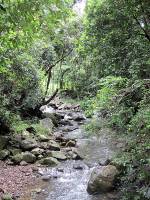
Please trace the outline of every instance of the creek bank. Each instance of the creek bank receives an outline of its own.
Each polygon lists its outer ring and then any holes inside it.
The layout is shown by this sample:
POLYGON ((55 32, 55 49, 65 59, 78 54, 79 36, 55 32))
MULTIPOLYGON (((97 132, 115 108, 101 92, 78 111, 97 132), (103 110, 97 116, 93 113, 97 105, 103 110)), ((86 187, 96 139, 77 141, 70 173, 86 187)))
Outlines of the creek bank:
POLYGON ((72 139, 66 138, 64 132, 72 131, 78 128, 78 122, 86 119, 83 114, 79 112, 79 105, 74 105, 76 106, 70 105, 71 106, 65 104, 61 104, 61 106, 59 107, 55 105, 55 107, 58 107, 57 110, 52 109, 52 107, 45 108, 47 109, 42 108, 43 110, 43 114, 46 118, 40 120, 40 125, 49 132, 46 136, 45 133, 40 135, 36 134, 34 129, 31 125, 31 127, 25 129, 20 135, 15 134, 12 136, 0 136, 0 160, 6 160, 7 164, 13 165, 14 164, 20 164, 23 160, 27 163, 34 163, 38 161, 47 157, 53 157, 59 160, 74 159, 79 159, 80 156, 75 148, 76 144, 76 140, 72 139), (56 129, 56 126, 59 126, 59 131, 57 132, 53 130, 56 129), (71 112, 67 112, 63 109, 68 108, 71 112), (72 109, 76 109, 78 110, 72 114, 72 109))
POLYGON ((33 165, 23 166, 12 166, 8 165, 1 161, 0 162, 0 200, 4 194, 9 194, 14 198, 12 199, 16 199, 19 197, 23 194, 23 190, 25 189, 26 185, 30 184, 34 184, 36 179, 36 177, 34 173, 33 172, 33 165))
MULTIPOLYGON (((100 198, 108 200, 118 198, 115 192, 109 192, 91 197, 86 190, 92 171, 100 167, 100 165, 108 165, 112 157, 118 148, 116 145, 116 139, 111 136, 110 130, 106 129, 101 130, 100 136, 88 136, 81 127, 81 124, 88 123, 78 105, 58 104, 56 102, 46 107, 42 108, 44 120, 43 118, 41 124, 50 131, 48 135, 38 135, 33 131, 33 127, 29 127, 21 134, 8 139, 7 144, 3 150, 9 151, 8 155, 4 159, 8 166, 15 170, 15 167, 26 167, 33 166, 31 174, 28 176, 33 177, 37 180, 37 177, 46 184, 43 189, 38 184, 34 184, 32 191, 31 191, 29 182, 24 185, 28 185, 27 189, 22 189, 23 195, 20 192, 20 200, 33 199, 33 200, 38 199, 39 200, 48 199, 52 200, 56 199, 61 200, 97 200, 100 198), (32 197, 32 193, 34 193, 34 197, 32 197)), ((5 177, 2 181, 6 181, 5 177)), ((18 186, 16 181, 15 186, 18 186)), ((99 190, 99 187, 95 187, 99 190)), ((1 188, 3 188, 1 184, 1 188)))

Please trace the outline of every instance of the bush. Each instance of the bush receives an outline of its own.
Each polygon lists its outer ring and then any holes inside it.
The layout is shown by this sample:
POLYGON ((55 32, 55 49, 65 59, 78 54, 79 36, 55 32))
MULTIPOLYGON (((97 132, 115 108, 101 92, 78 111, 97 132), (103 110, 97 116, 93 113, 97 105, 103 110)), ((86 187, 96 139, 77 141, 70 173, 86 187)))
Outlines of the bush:
MULTIPOLYGON (((148 195, 150 177, 149 172, 150 161, 149 157, 150 145, 149 141, 150 123, 150 81, 146 80, 128 81, 127 79, 112 77, 108 77, 99 81, 99 89, 95 98, 89 99, 84 101, 83 106, 87 113, 93 114, 95 110, 102 112, 106 109, 109 114, 107 118, 108 125, 115 129, 120 133, 119 137, 127 137, 127 143, 125 151, 120 153, 114 158, 113 162, 121 167, 122 171, 121 178, 120 176, 121 181, 119 187, 121 188, 122 196, 121 200, 145 200, 149 199, 148 195)), ((92 120, 90 124, 85 127, 89 132, 96 133, 102 128, 97 121, 92 120)))
POLYGON ((97 85, 98 85, 99 89, 98 89, 96 97, 90 98, 86 98, 82 101, 81 106, 84 109, 87 116, 92 116, 92 115, 96 109, 98 111, 102 109, 109 109, 111 106, 111 100, 114 95, 117 95, 119 89, 125 87, 127 80, 126 78, 117 77, 109 76, 108 77, 100 79, 97 85))
MULTIPOLYGON (((125 167, 123 169, 123 173, 121 177, 122 199, 125 200, 144 200, 149 199, 149 193, 148 195, 150 177, 149 172, 150 161, 149 157, 150 145, 149 141, 150 123, 150 85, 148 80, 143 81, 136 81, 126 88, 124 91, 120 91, 120 95, 115 98, 118 99, 114 102, 111 111, 112 114, 110 118, 110 123, 112 127, 118 128, 121 132, 125 133, 128 139, 127 142, 128 144, 125 151, 118 155, 114 160, 114 162, 125 167)), ((121 136, 124 137, 123 133, 121 136)))

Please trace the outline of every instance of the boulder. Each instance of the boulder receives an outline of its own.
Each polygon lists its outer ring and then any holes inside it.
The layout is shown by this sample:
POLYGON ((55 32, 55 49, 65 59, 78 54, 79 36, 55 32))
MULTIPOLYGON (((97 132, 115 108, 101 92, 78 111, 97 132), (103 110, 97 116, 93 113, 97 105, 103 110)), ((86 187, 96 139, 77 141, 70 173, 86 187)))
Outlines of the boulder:
POLYGON ((44 153, 45 150, 38 147, 36 148, 35 148, 30 152, 36 156, 38 156, 44 153))
POLYGON ((83 170, 84 168, 85 167, 81 164, 74 164, 73 167, 74 169, 79 170, 83 170))
POLYGON ((9 139, 9 137, 5 136, 0 136, 0 150, 2 150, 7 146, 9 139))
POLYGON ((49 118, 45 118, 41 120, 40 121, 40 125, 45 129, 46 129, 51 133, 54 127, 54 125, 51 119, 49 118))
POLYGON ((27 166, 29 164, 25 161, 21 161, 20 164, 22 166, 27 166))
POLYGON ((65 125, 71 126, 75 125, 70 121, 65 119, 61 119, 63 120, 60 120, 59 124, 62 125, 67 126, 65 125))
POLYGON ((29 152, 25 152, 21 154, 23 154, 22 160, 28 163, 34 163, 36 160, 36 156, 33 154, 29 152))
POLYGON ((77 156, 77 154, 71 151, 67 152, 67 158, 70 159, 76 160, 77 156))
POLYGON ((13 136, 12 134, 10 141, 9 142, 9 146, 15 148, 20 148, 20 144, 22 140, 22 138, 21 134, 14 134, 13 136))
POLYGON ((17 154, 13 156, 12 155, 12 160, 15 164, 19 164, 23 159, 23 154, 21 153, 19 153, 17 154))
POLYGON ((22 152, 21 149, 15 148, 11 147, 13 148, 10 148, 8 149, 13 156, 22 152))
POLYGON ((72 140, 69 140, 66 144, 65 146, 68 147, 75 147, 76 145, 76 141, 72 140))
POLYGON ((65 154, 66 153, 64 153, 60 151, 51 151, 46 153, 48 154, 47 155, 57 159, 60 160, 66 160, 67 158, 65 154))
POLYGON ((44 113, 44 115, 46 118, 50 118, 55 126, 58 126, 58 121, 59 123, 60 117, 54 112, 52 113, 44 113))
POLYGON ((74 159, 79 160, 83 160, 84 159, 84 155, 80 152, 79 152, 77 148, 73 147, 71 147, 72 152, 76 154, 76 158, 74 159))
POLYGON ((86 118, 82 113, 78 113, 78 114, 73 115, 73 120, 77 121, 81 121, 86 119, 86 118))
POLYGON ((38 146, 36 141, 33 139, 29 139, 31 140, 28 139, 20 141, 20 147, 24 150, 30 150, 38 146))
POLYGON ((40 134, 38 137, 39 141, 42 142, 48 142, 49 141, 49 137, 43 134, 40 134))
POLYGON ((51 178, 51 176, 47 175, 45 175, 40 178, 44 181, 49 181, 51 178))
POLYGON ((37 157, 39 160, 43 158, 45 156, 41 155, 37 155, 39 156, 37 157))
POLYGON ((33 154, 29 152, 22 152, 24 153, 17 154, 13 156, 12 157, 12 161, 16 164, 18 164, 22 162, 20 161, 24 161, 28 163, 34 163, 36 160, 36 156, 33 154))
POLYGON ((30 137, 30 133, 26 130, 24 130, 21 135, 23 139, 29 138, 30 137))
POLYGON ((86 119, 86 117, 81 113, 70 113, 66 115, 65 115, 64 119, 66 120, 70 119, 68 120, 73 120, 78 122, 86 119))
POLYGON ((0 160, 2 160, 9 156, 10 152, 7 150, 1 150, 0 153, 0 160))
POLYGON ((60 146, 59 143, 55 142, 54 140, 50 140, 47 145, 47 146, 49 150, 55 150, 53 151, 57 150, 55 151, 60 150, 60 146))
POLYGON ((41 142, 39 145, 39 147, 45 150, 46 149, 48 149, 48 143, 46 142, 41 142))
POLYGON ((9 165, 14 165, 14 161, 13 163, 10 159, 7 159, 6 164, 9 165))
POLYGON ((64 126, 60 127, 60 130, 64 132, 70 132, 75 130, 78 129, 78 126, 74 125, 76 126, 64 126))
POLYGON ((108 192, 112 190, 114 186, 114 182, 116 181, 116 178, 119 173, 116 167, 112 165, 109 165, 100 167, 94 169, 91 175, 90 179, 88 183, 87 191, 91 194, 95 193, 108 192))
POLYGON ((40 160, 40 164, 44 165, 53 166, 54 166, 60 163, 59 162, 56 158, 50 157, 46 157, 48 158, 44 158, 40 160))

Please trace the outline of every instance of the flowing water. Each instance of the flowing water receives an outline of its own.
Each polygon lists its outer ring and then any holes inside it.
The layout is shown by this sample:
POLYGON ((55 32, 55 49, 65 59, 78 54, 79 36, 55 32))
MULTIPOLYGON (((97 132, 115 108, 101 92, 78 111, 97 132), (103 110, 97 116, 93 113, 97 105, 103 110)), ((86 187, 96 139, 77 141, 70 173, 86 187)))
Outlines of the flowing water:
MULTIPOLYGON (((60 132, 67 138, 72 139, 76 139, 77 142, 76 145, 78 152, 83 156, 84 160, 68 160, 60 163, 58 166, 54 167, 40 168, 40 173, 44 176, 50 176, 50 179, 43 187, 41 183, 34 188, 40 188, 44 189, 37 195, 30 195, 20 200, 81 200, 105 200, 118 199, 116 192, 111 193, 95 195, 89 195, 86 190, 88 181, 91 173, 94 167, 99 166, 107 160, 112 158, 124 145, 124 141, 121 139, 117 139, 116 134, 111 131, 113 130, 106 128, 102 128, 97 135, 93 133, 89 135, 85 130, 81 124, 83 123, 86 124, 90 123, 90 120, 85 120, 78 122, 71 120, 71 122, 76 129, 68 129, 68 125, 63 125, 65 126, 60 125, 55 132, 56 133, 60 132)), ((69 117, 75 114, 79 115, 83 113, 78 111, 68 110, 63 109, 60 113, 59 109, 55 111, 64 115, 64 119, 69 117)), ((102 125, 104 121, 97 117, 96 118, 98 123, 102 125)), ((54 110, 50 109, 45 110, 50 113, 54 110)), ((28 193, 31 193, 30 187, 28 193)))
POLYGON ((88 181, 90 176, 91 172, 95 166, 99 165, 98 163, 102 163, 108 159, 112 158, 113 155, 119 150, 121 145, 119 145, 120 141, 117 141, 113 134, 110 130, 105 128, 100 131, 98 136, 95 135, 89 136, 80 125, 76 130, 65 133, 65 136, 69 138, 76 138, 77 142, 78 151, 84 156, 84 160, 70 160, 60 163, 58 167, 52 168, 47 168, 41 169, 41 173, 45 175, 49 175, 54 178, 49 181, 46 189, 45 190, 45 195, 42 194, 38 196, 37 200, 104 200, 117 199, 111 194, 89 195, 86 190, 88 181), (82 169, 75 169, 75 166, 81 166, 82 169))

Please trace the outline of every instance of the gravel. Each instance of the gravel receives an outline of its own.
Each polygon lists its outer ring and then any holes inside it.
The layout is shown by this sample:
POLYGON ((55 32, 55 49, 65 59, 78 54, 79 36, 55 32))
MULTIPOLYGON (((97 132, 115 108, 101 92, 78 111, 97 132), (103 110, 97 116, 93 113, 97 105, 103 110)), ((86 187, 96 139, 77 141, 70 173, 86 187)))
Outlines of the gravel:
POLYGON ((36 181, 36 177, 34 173, 33 172, 32 167, 33 169, 34 165, 20 166, 14 166, 6 165, 4 162, 0 161, 0 200, 4 193, 8 193, 13 195, 14 198, 22 196, 25 190, 25 187, 31 184, 34 184, 34 181, 36 181))

